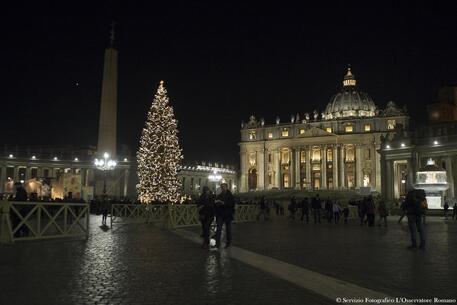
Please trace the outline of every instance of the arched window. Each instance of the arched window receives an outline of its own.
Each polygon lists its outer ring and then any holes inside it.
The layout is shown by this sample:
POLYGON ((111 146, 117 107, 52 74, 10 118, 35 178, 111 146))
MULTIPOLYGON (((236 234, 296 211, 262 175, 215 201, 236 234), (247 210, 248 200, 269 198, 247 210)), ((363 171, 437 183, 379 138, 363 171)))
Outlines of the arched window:
POLYGON ((321 152, 320 147, 313 147, 312 150, 312 161, 320 161, 321 159, 321 152))
POLYGON ((353 162, 355 159, 355 150, 353 145, 347 145, 346 148, 346 154, 345 158, 346 162, 353 162))

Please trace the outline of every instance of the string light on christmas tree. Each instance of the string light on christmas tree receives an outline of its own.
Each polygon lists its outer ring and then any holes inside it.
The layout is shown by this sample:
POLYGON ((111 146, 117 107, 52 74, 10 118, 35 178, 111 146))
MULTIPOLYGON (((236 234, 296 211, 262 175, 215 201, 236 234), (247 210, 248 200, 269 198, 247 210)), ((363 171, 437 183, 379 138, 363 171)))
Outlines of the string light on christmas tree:
POLYGON ((169 101, 163 80, 161 81, 147 117, 140 141, 140 147, 137 154, 139 184, 137 186, 138 198, 143 203, 150 203, 154 201, 173 203, 178 202, 180 197, 179 191, 181 186, 178 176, 178 172, 182 158, 182 152, 179 145, 177 122, 174 116, 173 108, 169 105, 169 101))

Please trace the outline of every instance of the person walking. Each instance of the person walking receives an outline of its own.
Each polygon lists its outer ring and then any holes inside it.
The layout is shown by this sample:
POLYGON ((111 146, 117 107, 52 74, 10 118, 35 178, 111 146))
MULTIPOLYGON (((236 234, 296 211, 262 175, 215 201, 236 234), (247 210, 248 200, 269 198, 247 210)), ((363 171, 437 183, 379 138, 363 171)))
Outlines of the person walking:
POLYGON ((349 208, 347 204, 343 209, 344 223, 345 224, 349 223, 348 222, 349 213, 349 211, 350 213, 349 208))
POLYGON ((360 226, 362 226, 366 223, 368 219, 365 219, 365 218, 367 214, 367 199, 365 196, 362 201, 359 201, 358 208, 358 213, 360 220, 360 226))
POLYGON ((420 189, 415 189, 417 190, 412 190, 407 193, 405 201, 406 208, 406 212, 408 219, 408 224, 410 232, 411 244, 408 248, 413 250, 417 248, 417 243, 416 232, 418 232, 420 237, 420 242, 419 249, 425 249, 425 232, 424 227, 422 221, 422 214, 425 207, 426 200, 425 191, 420 189))
POLYGON ((259 201, 259 210, 260 210, 257 216, 257 219, 258 221, 263 214, 264 220, 269 220, 268 209, 268 203, 266 199, 265 200, 265 196, 261 196, 261 197, 259 201))
POLYGON ((333 202, 329 199, 331 198, 327 198, 327 200, 325 200, 324 208, 325 212, 325 217, 327 218, 327 222, 329 223, 332 222, 333 214, 333 202))
POLYGON ((379 203, 378 207, 379 219, 379 224, 377 225, 381 226, 383 222, 384 224, 384 226, 387 227, 387 216, 388 214, 387 207, 384 200, 381 197, 379 203))
POLYGON ((372 195, 368 196, 366 203, 366 212, 368 224, 369 227, 373 227, 374 226, 375 218, 375 206, 374 201, 372 195))
POLYGON ((321 223, 320 214, 321 208, 321 204, 320 199, 318 193, 316 196, 312 198, 312 202, 311 203, 313 211, 314 221, 315 225, 317 223, 321 223))
POLYGON ((101 203, 101 207, 102 221, 102 226, 107 226, 107 223, 106 223, 110 208, 110 204, 109 200, 106 199, 108 198, 104 198, 101 203))
POLYGON ((210 244, 210 228, 214 218, 214 214, 215 202, 214 196, 208 186, 203 186, 201 194, 197 202, 197 206, 199 214, 199 219, 201 223, 202 229, 202 235, 203 241, 202 248, 208 249, 210 244))
POLYGON ((233 219, 235 210, 235 206, 234 199, 232 193, 228 189, 227 183, 222 183, 220 187, 221 187, 221 194, 217 195, 215 203, 216 205, 215 210, 217 230, 216 231, 216 247, 220 249, 221 243, 221 238, 223 225, 225 224, 226 232, 226 241, 225 248, 231 247, 232 240, 231 223, 233 219))
POLYGON ((334 222, 335 224, 339 223, 341 208, 341 207, 336 200, 335 200, 332 205, 332 207, 334 222))
POLYGON ((307 197, 306 197, 302 200, 301 205, 301 219, 303 222, 306 217, 306 222, 308 225, 309 221, 309 201, 307 197))
POLYGON ((398 221, 398 223, 401 223, 403 218, 406 216, 406 202, 405 198, 403 198, 400 205, 400 217, 398 221))
POLYGON ((297 210, 297 203, 295 197, 296 196, 292 196, 290 200, 290 202, 288 207, 289 213, 289 217, 291 220, 295 220, 295 214, 297 210))
POLYGON ((453 221, 455 218, 457 221, 457 202, 455 202, 453 206, 453 212, 452 217, 453 221))
POLYGON ((448 219, 449 205, 447 200, 446 199, 444 206, 444 218, 447 220, 448 219))

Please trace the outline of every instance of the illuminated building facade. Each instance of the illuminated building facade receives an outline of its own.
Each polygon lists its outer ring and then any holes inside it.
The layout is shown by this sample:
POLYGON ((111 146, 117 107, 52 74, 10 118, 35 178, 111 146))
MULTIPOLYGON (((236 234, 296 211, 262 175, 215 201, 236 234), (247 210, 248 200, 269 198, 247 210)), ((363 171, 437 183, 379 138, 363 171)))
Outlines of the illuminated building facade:
POLYGON ((457 121, 454 121, 424 126, 409 132, 395 132, 382 139, 382 143, 380 151, 381 155, 382 181, 382 193, 389 199, 397 199, 405 195, 408 190, 414 188, 416 184, 421 183, 421 181, 416 181, 415 176, 421 168, 426 168, 428 160, 432 160, 436 166, 444 170, 448 185, 447 190, 443 190, 445 198, 455 198, 457 175, 457 121))
MULTIPOLYGON (((11 195, 15 193, 15 183, 21 183, 31 197, 44 198, 62 199, 70 193, 74 199, 90 200, 97 195, 101 195, 103 190, 102 173, 95 168, 94 161, 96 154, 95 147, 82 148, 49 146, 41 147, 15 147, 5 145, 0 155, 0 194, 11 195)), ((114 197, 131 197, 134 193, 134 182, 130 168, 132 163, 125 152, 125 157, 120 158, 115 170, 108 173, 107 182, 107 195, 114 197)))
POLYGON ((211 190, 216 192, 222 182, 227 184, 232 192, 233 193, 237 192, 238 178, 237 172, 233 166, 216 163, 203 162, 193 165, 183 165, 180 170, 178 175, 182 185, 182 193, 188 195, 197 195, 201 193, 201 188, 204 186, 208 186, 211 190))
POLYGON ((258 120, 252 115, 247 123, 242 123, 240 149, 240 191, 279 189, 352 189, 365 187, 381 191, 381 174, 379 150, 381 146, 381 138, 395 131, 408 129, 409 119, 405 112, 392 102, 388 102, 384 109, 379 109, 368 94, 358 89, 355 77, 348 67, 341 90, 333 96, 324 111, 320 115, 316 110, 310 115, 309 113, 292 115, 289 122, 282 123, 278 117, 275 124, 267 125, 263 119, 258 120))

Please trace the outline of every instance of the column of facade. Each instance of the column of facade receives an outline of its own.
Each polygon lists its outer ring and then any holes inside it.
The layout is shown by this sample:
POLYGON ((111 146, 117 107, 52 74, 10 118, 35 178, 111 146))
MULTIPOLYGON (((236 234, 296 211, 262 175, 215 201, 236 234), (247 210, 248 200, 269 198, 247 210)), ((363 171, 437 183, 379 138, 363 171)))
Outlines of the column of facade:
POLYGON ((264 159, 265 154, 265 150, 263 149, 259 150, 261 151, 257 151, 257 162, 258 174, 258 178, 257 189, 259 190, 263 190, 265 185, 265 157, 264 159))
POLYGON ((247 186, 247 174, 246 161, 247 163, 246 156, 246 152, 244 151, 243 150, 240 154, 240 161, 241 159, 240 166, 240 173, 241 171, 240 180, 240 191, 242 192, 246 192, 248 191, 247 186))
POLYGON ((15 183, 19 181, 20 180, 19 175, 19 168, 16 166, 14 166, 14 172, 13 179, 15 183))
POLYGON ((362 171, 363 163, 363 154, 362 150, 363 146, 361 144, 357 144, 355 147, 356 169, 356 187, 363 187, 363 169, 362 171))
POLYGON ((26 168, 24 181, 26 181, 30 179, 31 177, 31 167, 27 166, 26 168))
POLYGON ((4 193, 5 192, 6 176, 6 171, 7 167, 6 166, 2 166, 0 169, 0 193, 4 193))
POLYGON ((272 153, 274 153, 274 157, 275 175, 275 188, 276 186, 279 190, 281 188, 280 179, 280 152, 278 148, 277 150, 272 153))
POLYGON ((290 182, 289 186, 290 188, 294 188, 295 184, 295 149, 291 148, 289 150, 289 174, 290 178, 289 182, 290 182))
POLYGON ((332 177, 333 185, 333 189, 338 189, 339 184, 338 181, 338 159, 338 148, 336 144, 332 146, 333 151, 332 152, 332 163, 333 179, 332 177))
POLYGON ((345 188, 346 184, 345 173, 345 169, 344 150, 344 145, 340 145, 339 150, 340 151, 339 158, 339 172, 340 184, 340 188, 345 188))
POLYGON ((455 191, 454 188, 454 182, 453 169, 452 158, 448 156, 447 158, 446 156, 446 164, 447 178, 449 187, 448 192, 448 197, 450 198, 454 198, 455 191))
POLYGON ((394 197, 394 190, 393 186, 394 178, 394 174, 393 161, 389 160, 386 160, 385 165, 386 166, 385 170, 386 176, 383 178, 385 182, 385 190, 386 194, 385 195, 387 199, 393 199, 394 197))
MULTIPOLYGON (((129 169, 125 169, 124 174, 124 178, 123 195, 125 197, 127 197, 128 193, 128 189, 129 175, 129 169)), ((230 184, 229 189, 231 189, 231 185, 230 184)))
POLYGON ((321 188, 323 189, 327 189, 327 146, 325 145, 323 146, 321 146, 321 188))
POLYGON ((301 162, 300 158, 301 148, 296 148, 295 151, 295 188, 297 189, 301 189, 301 183, 300 166, 300 162, 301 162))
POLYGON ((371 180, 370 182, 372 187, 376 189, 377 191, 381 191, 381 178, 382 180, 381 173, 381 167, 382 169, 381 160, 381 156, 379 152, 378 154, 378 150, 381 148, 379 144, 375 144, 372 146, 373 152, 371 156, 372 163, 371 180))
POLYGON ((307 187, 310 188, 311 186, 311 148, 312 147, 308 146, 306 148, 306 162, 305 166, 306 170, 306 175, 307 187))

